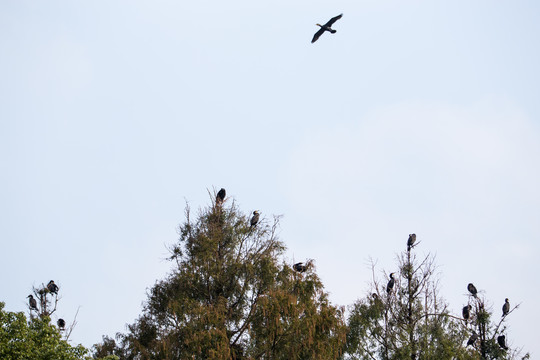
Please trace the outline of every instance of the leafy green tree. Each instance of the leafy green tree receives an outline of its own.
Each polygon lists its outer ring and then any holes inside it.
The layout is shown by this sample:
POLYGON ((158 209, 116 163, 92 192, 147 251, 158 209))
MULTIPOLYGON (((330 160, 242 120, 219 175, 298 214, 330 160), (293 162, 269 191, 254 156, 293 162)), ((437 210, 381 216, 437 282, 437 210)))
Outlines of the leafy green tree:
POLYGON ((410 246, 398 256, 395 280, 393 287, 388 286, 385 279, 382 284, 375 276, 375 265, 372 265, 373 281, 371 294, 353 304, 348 320, 349 332, 347 338, 347 356, 352 359, 471 359, 475 358, 462 345, 467 335, 462 329, 461 319, 450 314, 447 305, 438 293, 438 281, 435 272, 434 256, 428 255, 419 260, 413 251, 414 247, 410 246))
POLYGON ((286 246, 277 239, 278 217, 270 221, 263 219, 253 226, 249 217, 240 212, 234 202, 230 206, 218 198, 211 206, 201 210, 196 218, 192 219, 189 208, 186 209, 186 221, 179 229, 180 239, 170 248, 173 271, 163 280, 157 282, 150 290, 142 313, 136 322, 128 326, 128 334, 117 334, 118 344, 108 337, 94 348, 101 354, 115 354, 123 359, 338 359, 345 340, 346 328, 342 310, 330 304, 321 282, 317 276, 312 262, 305 273, 297 273, 281 259, 286 246))
MULTIPOLYGON (((4 311, 5 304, 0 301, 0 359, 5 360, 21 360, 25 359, 40 360, 72 360, 91 359, 87 356, 88 350, 81 345, 71 346, 67 341, 63 340, 60 331, 54 326, 50 324, 50 318, 47 316, 36 317, 28 321, 25 315, 21 312, 17 313, 4 311)), ((108 358, 108 360, 112 360, 115 358, 108 358)))

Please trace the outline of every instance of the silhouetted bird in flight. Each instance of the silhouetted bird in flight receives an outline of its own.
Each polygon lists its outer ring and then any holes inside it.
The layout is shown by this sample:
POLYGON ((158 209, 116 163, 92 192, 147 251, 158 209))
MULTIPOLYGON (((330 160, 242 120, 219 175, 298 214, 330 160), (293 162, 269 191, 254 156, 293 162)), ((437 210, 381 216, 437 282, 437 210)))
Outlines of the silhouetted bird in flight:
POLYGON ((216 203, 218 204, 222 204, 225 198, 226 194, 226 190, 223 188, 221 188, 217 194, 216 199, 216 203))
POLYGON ((37 306, 37 302, 33 297, 33 295, 30 295, 28 296, 29 300, 29 305, 31 310, 38 310, 37 306))
POLYGON ((331 28, 332 25, 344 15, 342 14, 339 15, 334 17, 330 19, 327 23, 323 25, 317 24, 316 25, 321 27, 321 29, 320 29, 315 33, 311 42, 313 43, 318 40, 319 37, 326 31, 327 31, 333 34, 337 32, 337 31, 331 28))
POLYGON ((395 280, 393 274, 395 273, 390 273, 390 279, 387 285, 386 290, 389 295, 394 286, 395 282, 395 280))
POLYGON ((301 262, 294 264, 293 267, 294 270, 301 273, 305 272, 307 270, 307 266, 302 263, 303 262, 301 262))
POLYGON ((55 284, 53 280, 51 280, 47 285, 47 289, 52 293, 56 294, 57 296, 59 288, 56 284, 55 284))
POLYGON ((505 350, 508 350, 508 347, 506 345, 505 335, 501 335, 497 337, 497 341, 500 347, 505 350))
POLYGON ((251 227, 256 226, 259 220, 259 212, 254 210, 253 215, 250 221, 250 225, 251 227))
POLYGON ((468 340, 467 345, 467 346, 472 345, 473 345, 476 340, 477 340, 478 336, 475 331, 474 333, 473 331, 473 333, 468 340))
POLYGON ((409 234, 409 237, 407 243, 407 251, 411 251, 410 250, 414 245, 414 244, 416 241, 416 234, 409 234))
POLYGON ((66 326, 65 320, 61 318, 59 318, 57 322, 57 324, 60 330, 64 330, 65 328, 65 324, 66 326))
POLYGON ((468 306, 463 307, 462 312, 463 318, 467 321, 470 317, 470 311, 472 308, 472 306, 470 305, 466 305, 468 306))
POLYGON ((502 315, 503 317, 507 315, 509 313, 510 309, 509 299, 507 298, 506 297, 505 302, 502 308, 503 315, 502 315))
POLYGON ((471 283, 469 283, 467 287, 468 291, 476 298, 477 296, 477 290, 475 286, 471 283))

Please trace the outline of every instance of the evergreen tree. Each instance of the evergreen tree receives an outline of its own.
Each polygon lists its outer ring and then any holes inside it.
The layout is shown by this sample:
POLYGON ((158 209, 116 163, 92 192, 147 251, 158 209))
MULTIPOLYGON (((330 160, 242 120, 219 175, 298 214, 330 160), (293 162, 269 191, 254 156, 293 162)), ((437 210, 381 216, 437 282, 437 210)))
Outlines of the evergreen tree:
POLYGON ((128 326, 128 333, 117 335, 118 345, 110 337, 95 347, 100 355, 115 354, 123 359, 335 359, 339 357, 345 338, 346 330, 342 310, 331 305, 312 264, 304 274, 297 273, 281 260, 285 247, 277 238, 278 217, 269 222, 263 218, 253 225, 234 203, 227 207, 227 202, 218 196, 211 206, 200 211, 196 219, 192 220, 189 208, 186 209, 186 222, 179 228, 180 240, 171 247, 171 259, 175 265, 172 272, 163 280, 159 281, 150 289, 143 313, 135 323, 128 326))

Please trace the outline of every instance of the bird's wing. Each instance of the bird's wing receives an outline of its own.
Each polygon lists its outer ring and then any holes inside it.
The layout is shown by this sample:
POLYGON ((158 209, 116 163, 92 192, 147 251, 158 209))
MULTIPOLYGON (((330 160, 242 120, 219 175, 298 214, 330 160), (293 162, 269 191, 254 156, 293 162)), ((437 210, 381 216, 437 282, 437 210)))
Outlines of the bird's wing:
POLYGON ((329 21, 324 25, 329 27, 343 16, 343 14, 341 14, 339 15, 334 17, 329 20, 329 21))
POLYGON ((315 33, 311 42, 312 43, 313 43, 318 40, 318 39, 325 31, 325 29, 324 28, 320 28, 320 30, 315 33))

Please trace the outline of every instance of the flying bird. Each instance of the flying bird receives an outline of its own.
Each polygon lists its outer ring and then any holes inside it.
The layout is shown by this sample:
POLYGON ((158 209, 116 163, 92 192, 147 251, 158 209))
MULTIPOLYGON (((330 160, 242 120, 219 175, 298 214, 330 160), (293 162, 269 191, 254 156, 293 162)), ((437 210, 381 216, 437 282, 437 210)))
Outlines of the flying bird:
POLYGON ((387 285, 386 290, 389 295, 394 287, 395 281, 393 274, 395 273, 390 273, 390 279, 387 285))
POLYGON ((477 298, 477 290, 475 286, 471 283, 469 283, 467 287, 468 291, 471 293, 473 297, 477 298))
POLYGON ((216 199, 216 203, 218 204, 222 204, 225 198, 226 194, 226 190, 223 188, 221 188, 217 194, 216 199))
POLYGON ((502 317, 506 316, 509 312, 510 308, 509 300, 507 297, 505 300, 504 306, 503 304, 502 310, 503 314, 502 317))
POLYGON ((342 14, 339 15, 332 18, 325 24, 324 25, 316 24, 318 26, 322 28, 320 29, 315 33, 311 42, 313 43, 318 40, 319 37, 326 31, 327 31, 333 34, 337 32, 337 31, 331 28, 332 25, 344 15, 342 14))
POLYGON ((508 347, 506 345, 505 335, 501 335, 497 337, 497 341, 500 347, 505 350, 508 350, 508 347))
POLYGON ((468 340, 467 345, 467 346, 472 345, 473 345, 476 340, 477 340, 478 336, 475 331, 474 333, 473 331, 473 333, 468 340))
POLYGON ((414 244, 416 241, 416 234, 409 234, 409 237, 407 243, 407 251, 411 251, 410 250, 414 245, 414 244))
POLYGON ((307 265, 303 265, 303 263, 301 262, 294 264, 293 267, 294 270, 301 273, 305 272, 307 269, 307 265))
POLYGON ((259 212, 254 210, 253 215, 250 221, 250 226, 253 227, 258 224, 259 218, 259 212))
POLYGON ((65 324, 66 326, 65 320, 61 318, 59 318, 57 322, 57 324, 60 330, 64 330, 65 328, 65 324))
POLYGON ((53 293, 57 295, 58 295, 58 293, 59 287, 55 284, 53 280, 51 280, 47 285, 47 289, 51 292, 49 293, 53 293))
POLYGON ((462 312, 463 318, 467 321, 470 317, 470 311, 472 308, 472 306, 470 305, 466 305, 468 306, 463 307, 462 312))
POLYGON ((37 301, 33 298, 33 295, 30 295, 26 298, 29 298, 29 302, 30 310, 34 310, 38 311, 37 305, 37 301))

